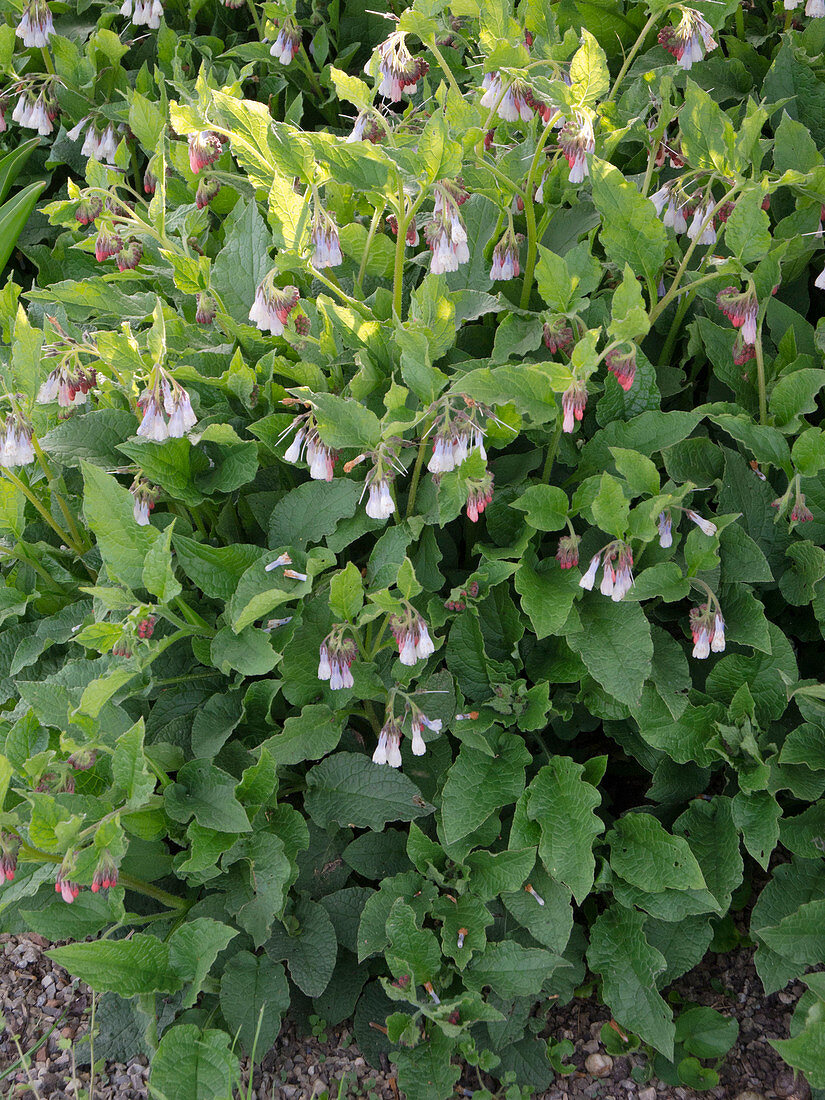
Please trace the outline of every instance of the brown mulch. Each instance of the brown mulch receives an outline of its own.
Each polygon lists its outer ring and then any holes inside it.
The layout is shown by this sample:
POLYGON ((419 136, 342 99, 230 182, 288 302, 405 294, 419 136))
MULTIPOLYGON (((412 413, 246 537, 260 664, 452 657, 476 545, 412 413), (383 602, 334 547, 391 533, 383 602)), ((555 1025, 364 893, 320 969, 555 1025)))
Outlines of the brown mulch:
MULTIPOLYGON (((720 1068, 720 1085, 704 1094, 658 1082, 637 1083, 630 1073, 645 1060, 636 1055, 608 1058, 599 1041, 600 1026, 610 1019, 609 1009, 592 1001, 577 1001, 560 1008, 549 1017, 555 1040, 570 1039, 576 1047, 568 1062, 576 1068, 572 1075, 559 1078, 540 1100, 692 1100, 701 1096, 723 1100, 810 1100, 810 1087, 790 1072, 766 1040, 787 1037, 791 1013, 805 985, 796 982, 783 991, 765 997, 753 966, 751 950, 742 949, 721 956, 712 955, 674 985, 684 1002, 709 1005, 739 1020, 740 1038, 720 1068), (606 1073, 597 1078, 589 1070, 606 1073)), ((74 1043, 88 1031, 91 993, 43 954, 48 942, 36 935, 19 936, 4 934, 0 936, 0 994, 6 1027, 0 1039, 0 1075, 19 1060, 21 1052, 31 1052, 26 1066, 19 1066, 0 1082, 0 1097, 44 1100, 75 1100, 81 1090, 89 1091, 89 1070, 76 1064, 74 1043), (54 1030, 37 1050, 31 1051, 56 1023, 54 1030)), ((328 1090, 331 1100, 341 1095, 349 1100, 400 1100, 391 1064, 371 1068, 360 1054, 346 1025, 320 1037, 300 1035, 293 1024, 285 1024, 274 1046, 253 1073, 251 1100, 312 1100, 328 1090)), ((126 1063, 110 1063, 95 1075, 93 1100, 148 1100, 146 1057, 139 1056, 126 1063)))

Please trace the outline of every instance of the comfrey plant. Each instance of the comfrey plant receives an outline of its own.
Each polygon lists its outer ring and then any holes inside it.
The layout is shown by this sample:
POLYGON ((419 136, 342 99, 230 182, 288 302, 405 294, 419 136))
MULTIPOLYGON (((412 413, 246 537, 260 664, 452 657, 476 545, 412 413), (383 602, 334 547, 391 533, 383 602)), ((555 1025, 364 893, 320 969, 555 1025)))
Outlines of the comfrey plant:
POLYGON ((391 1058, 407 1100, 549 1087, 560 1063, 556 1009, 578 995, 600 997, 645 1074, 693 1088, 713 1087, 729 1023, 717 1016, 713 1044, 697 1043, 689 1007, 675 1017, 669 984, 732 939, 729 912, 748 896, 757 970, 767 993, 806 981, 782 1055, 822 1089, 823 948, 811 931, 823 913, 825 514, 821 301, 825 170, 820 63, 825 27, 817 7, 623 1, 589 28, 564 4, 421 0, 385 19, 356 5, 94 3, 80 25, 62 6, 34 0, 4 10, 0 128, 9 147, 38 130, 30 171, 54 174, 38 217, 21 237, 0 302, 0 882, 0 925, 65 941, 51 955, 101 994, 96 1055, 149 1052, 156 1095, 231 1096, 242 1053, 263 1057, 288 1011, 351 1023, 365 1059, 391 1058))

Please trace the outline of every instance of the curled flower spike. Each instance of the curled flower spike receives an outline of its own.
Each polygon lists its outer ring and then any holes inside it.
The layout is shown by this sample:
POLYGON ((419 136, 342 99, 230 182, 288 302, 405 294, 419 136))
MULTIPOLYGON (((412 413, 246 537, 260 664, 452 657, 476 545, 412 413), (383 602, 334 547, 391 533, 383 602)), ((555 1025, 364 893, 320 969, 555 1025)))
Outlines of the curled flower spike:
POLYGON ((740 293, 734 286, 722 289, 717 295, 717 304, 719 308, 730 321, 734 327, 741 330, 741 337, 745 344, 755 345, 757 333, 758 301, 755 293, 752 288, 740 293))
POLYGON ((301 33, 294 20, 288 17, 284 21, 280 28, 277 39, 270 49, 270 54, 277 59, 284 66, 289 65, 299 50, 301 43, 301 33))
POLYGON ((182 438, 197 422, 187 391, 163 373, 152 388, 145 390, 138 400, 138 405, 144 413, 136 434, 160 443, 168 438, 182 438))
POLYGON ((698 244, 711 245, 716 243, 717 235, 714 226, 714 220, 711 215, 713 208, 712 202, 708 201, 707 205, 700 205, 696 210, 686 232, 690 240, 698 240, 698 244))
POLYGON ((573 344, 573 330, 564 318, 560 318, 554 321, 545 323, 543 327, 543 339, 546 347, 554 354, 559 351, 564 351, 573 344))
POLYGON ((617 349, 607 352, 606 361, 608 371, 613 374, 621 388, 626 392, 632 387, 635 378, 636 368, 636 350, 632 346, 629 353, 623 353, 617 349))
POLYGON ((793 507, 790 514, 790 518, 792 522, 808 522, 813 520, 814 516, 811 510, 806 505, 805 495, 801 493, 797 493, 793 507))
POLYGON ((561 568, 566 570, 577 566, 579 562, 579 547, 580 539, 574 535, 560 537, 556 554, 556 558, 561 568))
POLYGON ((4 833, 0 833, 0 885, 4 882, 12 882, 15 877, 17 865, 17 844, 15 839, 12 835, 4 833))
POLYGON ((419 659, 425 659, 432 655, 435 648, 429 634, 426 622, 414 609, 410 609, 404 616, 394 615, 390 617, 389 624, 399 649, 399 661, 406 666, 414 666, 419 659))
POLYGON ((115 259, 119 271, 131 270, 137 267, 142 257, 143 251, 143 246, 137 239, 133 238, 126 242, 116 254, 115 259))
POLYGON ((147 640, 151 638, 153 634, 156 621, 156 616, 150 615, 140 620, 138 624, 137 631, 138 638, 142 640, 147 640))
POLYGON ((416 92, 418 81, 430 70, 426 60, 414 58, 410 53, 406 45, 406 33, 397 30, 380 44, 365 66, 365 72, 371 76, 380 75, 378 93, 393 102, 400 102, 403 93, 411 96, 416 92))
POLYGON ((587 388, 584 382, 577 381, 572 383, 562 395, 562 406, 563 414, 562 431, 570 434, 574 429, 575 422, 581 422, 585 411, 587 400, 587 388))
POLYGON ((380 732, 377 746, 372 757, 373 762, 380 765, 386 764, 395 769, 400 768, 402 763, 400 748, 402 730, 397 720, 391 716, 385 723, 380 732))
POLYGON ((527 122, 533 117, 532 96, 529 88, 525 81, 518 79, 512 81, 502 96, 502 80, 499 72, 489 72, 483 77, 482 86, 484 93, 480 102, 481 106, 490 110, 497 104, 497 114, 505 122, 515 122, 521 120, 527 122))
POLYGON ((89 390, 97 383, 97 372, 93 369, 72 368, 66 362, 49 374, 45 382, 41 385, 36 400, 40 405, 57 401, 60 407, 66 408, 86 403, 89 390))
MULTIPOLYGON (((414 218, 413 219, 406 230, 405 243, 413 248, 418 245, 420 240, 420 236, 414 218)), ((386 221, 394 235, 397 236, 398 232, 398 223, 395 215, 388 215, 386 221)))
POLYGON ((354 687, 354 681, 350 668, 357 654, 357 647, 352 639, 343 637, 341 626, 333 629, 321 644, 319 654, 318 679, 328 680, 331 691, 354 687))
POLYGON ((693 510, 689 509, 685 509, 685 514, 706 536, 711 537, 717 533, 717 527, 713 522, 705 519, 693 510))
POLYGON ((559 146, 567 160, 570 169, 569 182, 576 185, 590 174, 586 155, 595 151, 595 139, 592 122, 589 116, 580 111, 576 111, 574 118, 564 123, 559 135, 559 146))
POLYGON ((143 188, 145 193, 152 195, 154 194, 157 186, 157 179, 151 169, 147 168, 144 174, 143 181, 143 188))
POLYGON ((98 262, 102 262, 107 259, 118 254, 123 247, 123 243, 115 230, 105 225, 100 228, 95 241, 95 257, 98 262))
POLYGON ((339 235, 337 227, 330 217, 324 214, 319 217, 311 232, 310 241, 313 250, 311 260, 314 267, 318 269, 336 266, 343 262, 343 256, 341 251, 339 235))
POLYGON ((18 414, 12 413, 7 416, 3 429, 0 433, 0 466, 7 468, 28 465, 35 461, 35 454, 32 443, 32 426, 18 414))
POLYGON ((214 321, 217 311, 217 304, 214 298, 209 294, 205 292, 198 292, 196 299, 196 308, 195 319, 196 323, 204 325, 210 324, 214 321))
POLYGON ((682 7, 680 23, 675 27, 669 26, 660 31, 658 37, 659 44, 674 56, 682 69, 689 70, 694 62, 702 60, 706 53, 710 52, 718 46, 713 36, 713 29, 699 12, 690 8, 682 7))
POLYGON ((691 609, 689 617, 690 627, 694 644, 692 656, 697 659, 706 659, 711 652, 723 652, 725 648, 725 624, 719 608, 714 613, 707 603, 691 609))
POLYGON ((22 41, 25 48, 39 48, 46 47, 54 30, 52 15, 45 0, 29 0, 24 9, 23 14, 17 27, 15 33, 22 41))
POLYGON ((101 856, 94 874, 91 889, 92 893, 97 893, 102 889, 106 890, 115 887, 118 881, 118 870, 108 851, 106 849, 101 856))
POLYGON ((210 176, 201 178, 198 183, 195 200, 197 209, 205 209, 221 190, 221 183, 215 178, 210 176))
POLYGON ((542 907, 545 905, 545 901, 535 890, 530 883, 527 883, 524 888, 526 892, 532 896, 538 904, 542 907))
POLYGON ((188 135, 188 146, 190 169, 194 174, 198 174, 201 170, 217 161, 221 155, 223 148, 221 137, 216 133, 209 130, 188 135))
POLYGON ((518 246, 514 232, 511 227, 494 248, 492 265, 490 275, 492 281, 508 281, 518 277, 520 272, 518 246))
POLYGON ((672 531, 672 516, 670 510, 664 510, 659 515, 657 523, 659 534, 659 540, 661 548, 667 548, 671 547, 673 542, 672 531))
POLYGON ((149 525, 150 512, 154 509, 157 490, 151 486, 149 482, 144 479, 137 479, 129 489, 134 499, 133 510, 134 520, 141 526, 149 525))
POLYGON ((479 517, 491 502, 493 498, 493 475, 489 470, 482 479, 472 482, 466 505, 466 513, 471 522, 476 523, 479 517))
POLYGON ((103 207, 102 200, 97 197, 84 197, 79 203, 75 215, 76 220, 82 225, 88 225, 94 222, 97 217, 101 212, 103 207))
POLYGON ((756 350, 754 344, 746 342, 740 332, 736 338, 732 350, 732 357, 735 365, 741 366, 753 359, 756 358, 756 350))
POLYGON ((381 116, 371 109, 365 109, 360 112, 356 118, 352 131, 345 140, 348 144, 362 141, 368 141, 374 145, 386 137, 386 128, 381 116))
POLYGON ((281 288, 275 286, 274 279, 277 273, 272 271, 266 275, 257 289, 254 302, 249 314, 249 319, 262 331, 268 331, 273 335, 280 336, 284 333, 290 314, 298 304, 299 294, 297 287, 291 285, 281 288))

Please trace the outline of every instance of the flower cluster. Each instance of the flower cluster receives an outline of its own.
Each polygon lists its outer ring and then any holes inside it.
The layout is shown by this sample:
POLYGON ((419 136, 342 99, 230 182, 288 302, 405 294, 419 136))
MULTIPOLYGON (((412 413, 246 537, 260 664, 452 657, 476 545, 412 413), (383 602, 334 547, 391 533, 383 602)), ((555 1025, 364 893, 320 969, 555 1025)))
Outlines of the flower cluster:
POLYGON ((565 351, 573 344, 573 331, 566 319, 562 317, 543 323, 543 340, 551 355, 561 351, 565 351))
POLYGON ((312 252, 311 262, 316 269, 320 269, 339 265, 343 261, 338 230, 336 225, 328 215, 319 210, 310 237, 312 252))
POLYGON ((630 351, 626 352, 615 349, 607 353, 606 362, 608 371, 612 373, 621 388, 626 392, 632 387, 636 372, 636 348, 631 346, 630 351))
POLYGON ((80 892, 80 886, 70 878, 71 871, 65 861, 57 872, 55 883, 55 892, 59 894, 64 902, 71 905, 80 892))
POLYGON ((169 438, 182 438, 197 422, 187 391, 164 372, 158 369, 157 379, 152 386, 146 389, 137 400, 143 415, 136 434, 156 442, 161 442, 169 438))
POLYGON ((442 181, 436 188, 434 203, 433 218, 425 227, 426 241, 432 253, 430 270, 434 275, 457 270, 460 264, 467 262, 470 257, 466 229, 458 208, 467 197, 467 193, 460 188, 442 181))
POLYGON ((390 619, 390 628, 398 646, 400 663, 406 666, 413 666, 420 660, 426 659, 434 653, 435 647, 429 634, 426 622, 413 608, 409 607, 403 615, 392 615, 390 619))
POLYGON ((633 562, 632 550, 629 544, 615 540, 592 557, 588 569, 579 582, 579 586, 589 591, 593 589, 598 569, 601 563, 603 573, 599 591, 604 595, 611 597, 614 602, 620 602, 633 586, 632 566, 633 562))
POLYGON ((158 29, 163 15, 163 7, 160 0, 133 0, 124 0, 119 13, 130 20, 136 26, 146 26, 152 29, 158 29))
POLYGON ((0 885, 4 882, 12 882, 15 877, 17 866, 17 844, 15 839, 10 834, 0 833, 0 885))
POLYGON ((27 48, 42 48, 47 46, 54 29, 52 14, 45 0, 28 0, 19 23, 15 31, 16 35, 21 38, 23 45, 27 48))
POLYGON ((460 414, 450 419, 447 412, 433 439, 433 453, 428 462, 428 469, 431 474, 438 476, 451 471, 462 464, 472 452, 478 452, 482 460, 486 461, 487 455, 484 445, 484 434, 482 428, 472 419, 460 414))
POLYGON ((692 656, 698 659, 706 659, 711 652, 724 652, 726 643, 725 636, 725 623, 717 604, 714 611, 709 602, 691 609, 689 618, 691 631, 694 644, 692 656))
POLYGON ((0 466, 7 468, 32 464, 36 458, 32 442, 32 427, 22 416, 16 413, 11 413, 6 418, 3 428, 0 432, 0 466))
POLYGON ((43 88, 37 95, 33 89, 28 89, 22 92, 12 113, 12 119, 23 127, 35 130, 42 136, 47 136, 53 132, 54 127, 53 123, 58 113, 57 102, 49 90, 43 88))
POLYGON ((676 58, 679 67, 688 71, 695 62, 701 61, 707 53, 715 49, 718 45, 713 36, 713 31, 710 25, 699 12, 694 9, 682 7, 680 21, 676 27, 668 26, 660 31, 658 37, 659 44, 676 58))
POLYGON ((95 870, 91 887, 92 893, 97 893, 102 889, 109 889, 115 887, 118 882, 118 870, 108 851, 104 851, 95 870))
POLYGON ((482 84, 484 91, 480 102, 481 106, 489 110, 495 109, 499 117, 505 122, 528 121, 533 117, 532 98, 528 85, 521 79, 512 80, 506 85, 498 72, 489 72, 483 77, 482 84))
POLYGON ((344 626, 335 626, 321 644, 319 654, 318 679, 329 682, 330 690, 337 690, 354 687, 354 682, 350 667, 357 656, 357 646, 353 639, 343 637, 344 626))
POLYGON ((561 129, 558 140, 560 148, 568 162, 569 168, 569 183, 577 184, 590 174, 586 155, 595 151, 595 138, 591 117, 582 111, 577 110, 573 119, 566 121, 561 129))
POLYGON ((90 390, 97 382, 97 370, 72 366, 65 362, 51 372, 41 385, 37 397, 37 403, 46 404, 57 400, 59 407, 67 408, 85 403, 90 390))
POLYGON ((299 50, 301 43, 301 32, 292 18, 286 18, 280 27, 278 35, 270 50, 270 54, 278 60, 284 66, 289 65, 299 50))
POLYGON ((273 335, 282 336, 291 313, 296 308, 299 298, 299 292, 296 286, 277 287, 274 281, 278 272, 272 271, 266 275, 257 289, 253 305, 249 313, 249 319, 262 331, 268 331, 273 335))
POLYGON ((493 498, 493 474, 488 470, 481 479, 470 479, 469 484, 469 492, 466 507, 466 515, 473 523, 477 522, 479 517, 491 502, 493 498))
POLYGON ((562 409, 563 413, 562 430, 566 433, 572 433, 576 422, 582 422, 587 402, 587 388, 585 382, 575 381, 562 393, 562 409))
POLYGON ((320 437, 315 419, 310 411, 297 417, 279 437, 278 442, 295 430, 294 439, 283 455, 286 462, 297 463, 304 458, 309 467, 310 477, 314 480, 332 481, 334 473, 334 467, 338 457, 337 453, 323 443, 320 437))
POLYGON ((730 321, 734 327, 740 329, 742 339, 745 345, 755 345, 757 333, 758 301, 754 290, 750 286, 745 292, 741 292, 731 285, 717 293, 717 306, 730 321))
POLYGON ((130 489, 134 501, 133 508, 134 520, 143 527, 149 524, 150 512, 154 509, 157 490, 148 483, 145 479, 139 478, 133 484, 130 489))
POLYGON ((556 558, 562 570, 573 568, 577 566, 579 562, 579 546, 580 540, 578 536, 571 534, 572 535, 560 537, 557 549, 556 558))
POLYGON ((201 170, 217 161, 221 155, 223 148, 223 140, 220 135, 212 131, 205 131, 197 133, 193 133, 188 136, 188 147, 190 170, 197 175, 201 170))
POLYGON ((518 277, 520 272, 518 244, 515 234, 511 226, 494 248, 492 265, 490 275, 492 281, 507 281, 518 277))
POLYGON ((429 70, 429 65, 425 60, 412 57, 406 45, 406 33, 396 30, 377 49, 365 66, 365 72, 371 76, 380 75, 378 93, 393 102, 400 102, 403 93, 412 96, 416 91, 418 82, 429 70))

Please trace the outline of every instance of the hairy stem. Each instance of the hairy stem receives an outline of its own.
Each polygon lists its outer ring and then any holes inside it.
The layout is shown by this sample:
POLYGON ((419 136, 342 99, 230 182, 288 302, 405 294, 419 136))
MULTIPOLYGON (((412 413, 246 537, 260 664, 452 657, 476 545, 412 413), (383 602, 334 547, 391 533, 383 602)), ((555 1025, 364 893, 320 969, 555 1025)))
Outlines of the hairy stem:
POLYGON ((458 85, 452 72, 443 55, 437 45, 433 35, 423 40, 427 47, 436 59, 447 80, 450 87, 458 96, 462 95, 461 89, 458 85))

